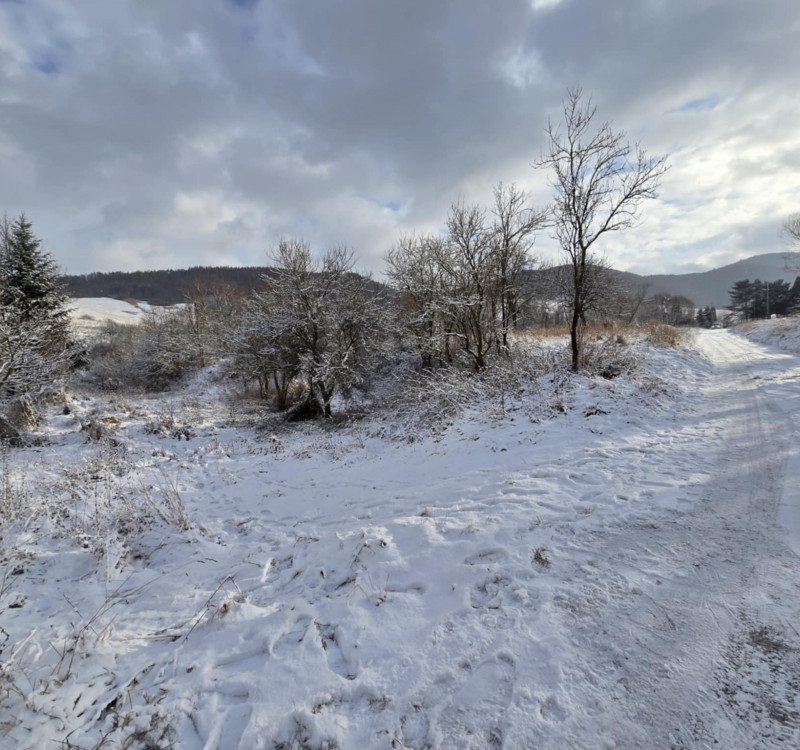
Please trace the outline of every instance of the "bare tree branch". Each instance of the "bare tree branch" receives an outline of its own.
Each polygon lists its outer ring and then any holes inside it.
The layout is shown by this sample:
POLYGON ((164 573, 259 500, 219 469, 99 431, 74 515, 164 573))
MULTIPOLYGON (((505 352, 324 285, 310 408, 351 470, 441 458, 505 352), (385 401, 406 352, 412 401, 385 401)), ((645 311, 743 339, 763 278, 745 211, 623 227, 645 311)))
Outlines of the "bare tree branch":
POLYGON ((787 217, 782 227, 781 234, 788 243, 788 244, 800 246, 800 212, 796 212, 787 217))

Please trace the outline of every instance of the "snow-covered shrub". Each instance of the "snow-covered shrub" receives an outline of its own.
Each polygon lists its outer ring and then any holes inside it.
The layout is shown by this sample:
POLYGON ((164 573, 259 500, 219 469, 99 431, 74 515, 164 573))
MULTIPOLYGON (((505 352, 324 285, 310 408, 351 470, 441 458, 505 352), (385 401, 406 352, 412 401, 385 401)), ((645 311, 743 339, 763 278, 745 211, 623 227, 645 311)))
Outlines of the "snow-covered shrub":
POLYGON ((141 348, 137 354, 136 363, 141 385, 148 391, 160 391, 192 372, 198 370, 204 362, 203 353, 194 332, 191 312, 185 308, 180 310, 162 312, 152 311, 148 313, 140 324, 141 334, 141 348))
POLYGON ((412 434, 417 430, 437 432, 444 428, 454 419, 474 408, 499 417, 518 412, 535 421, 561 410, 565 390, 570 386, 569 365, 565 351, 561 346, 541 345, 531 338, 513 343, 510 357, 497 360, 489 367, 477 373, 469 367, 454 367, 420 371, 409 373, 393 398, 396 414, 406 433, 412 434))
POLYGON ((0 527, 17 518, 29 507, 31 496, 28 479, 24 469, 13 466, 10 453, 8 440, 0 440, 0 527))
POLYGON ((600 375, 608 379, 633 371, 637 364, 635 351, 627 344, 626 338, 621 334, 609 329, 598 333, 591 329, 585 329, 581 334, 584 340, 580 348, 581 352, 580 359, 581 369, 588 374, 600 375))
POLYGON ((282 239, 275 257, 278 265, 274 275, 264 278, 265 290, 253 296, 246 306, 236 339, 236 365, 245 377, 258 378, 264 397, 269 391, 271 381, 275 388, 276 406, 280 409, 294 408, 293 413, 332 415, 332 398, 364 382, 366 374, 386 350, 390 342, 384 322, 386 310, 369 279, 353 272, 354 256, 346 247, 336 247, 326 252, 319 261, 313 258, 309 245, 301 240, 282 239), (299 381, 304 404, 292 404, 289 391, 299 381))
POLYGON ((6 409, 9 422, 20 431, 29 431, 35 429, 39 423, 39 419, 35 409, 33 401, 28 394, 24 394, 11 399, 6 409))
POLYGON ((121 325, 110 323, 90 342, 86 358, 89 363, 84 374, 84 381, 103 390, 116 391, 131 389, 150 391, 160 391, 200 368, 204 360, 203 350, 199 346, 192 326, 191 313, 184 309, 148 312, 139 325, 121 325))
POLYGON ((136 377, 134 355, 140 346, 141 330, 135 325, 125 325, 109 322, 105 327, 99 330, 87 344, 87 365, 83 373, 83 381, 104 391, 120 391, 133 387, 136 377))
POLYGON ((176 419, 173 413, 166 412, 156 415, 147 421, 143 428, 145 433, 158 436, 189 440, 193 437, 193 432, 190 426, 176 419))

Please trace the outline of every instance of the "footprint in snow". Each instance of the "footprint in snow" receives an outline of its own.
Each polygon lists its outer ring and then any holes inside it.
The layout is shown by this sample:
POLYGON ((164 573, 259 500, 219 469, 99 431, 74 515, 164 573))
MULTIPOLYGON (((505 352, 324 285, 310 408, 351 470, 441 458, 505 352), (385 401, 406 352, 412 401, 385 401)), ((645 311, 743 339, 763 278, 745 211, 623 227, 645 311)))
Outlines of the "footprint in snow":
POLYGON ((605 477, 592 474, 581 474, 572 472, 567 474, 567 478, 573 482, 580 485, 589 485, 593 486, 607 483, 605 477))
POLYGON ((478 552, 468 557, 464 560, 465 564, 472 565, 481 565, 493 563, 501 563, 508 559, 508 554, 503 548, 494 548, 478 552))
POLYGON ((512 579, 502 573, 496 572, 490 572, 483 581, 474 587, 470 593, 470 604, 473 609, 486 610, 501 610, 503 603, 505 590, 511 585, 512 579))
POLYGON ((567 712, 560 704, 555 697, 550 696, 539 703, 539 711, 543 719, 555 723, 560 723, 566 720, 567 716, 567 712))
POLYGON ((305 638, 312 621, 312 618, 308 616, 302 616, 296 620, 292 627, 280 635, 275 641, 272 646, 272 653, 277 656, 282 656, 288 653, 299 645, 305 638))
POLYGON ((357 677, 358 671, 356 667, 345 657, 340 643, 341 637, 339 630, 332 625, 315 622, 316 629, 330 669, 337 674, 349 680, 353 680, 357 677))
POLYGON ((401 717, 401 726, 403 746, 413 750, 423 750, 432 747, 431 741, 431 718, 442 710, 442 706, 446 705, 451 695, 455 692, 457 684, 455 677, 451 674, 445 674, 435 680, 425 693, 424 697, 418 702, 413 703, 409 711, 401 717))
POLYGON ((514 659, 508 654, 502 653, 480 664, 454 692, 431 727, 432 738, 443 748, 458 748, 464 750, 502 747, 504 735, 504 716, 511 702, 517 675, 514 659))
POLYGON ((202 712, 203 718, 196 717, 193 723, 201 738, 204 748, 238 748, 242 737, 249 724, 253 710, 252 704, 248 703, 235 704, 226 706, 220 704, 213 707, 208 707, 202 712))

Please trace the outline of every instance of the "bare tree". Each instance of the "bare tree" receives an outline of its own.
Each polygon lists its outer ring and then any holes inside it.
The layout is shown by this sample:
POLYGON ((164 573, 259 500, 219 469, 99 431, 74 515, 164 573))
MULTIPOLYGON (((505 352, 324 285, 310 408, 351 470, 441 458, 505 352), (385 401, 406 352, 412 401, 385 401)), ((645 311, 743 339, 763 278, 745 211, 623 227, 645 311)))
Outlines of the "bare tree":
MULTIPOLYGON (((796 212, 787 217, 781 229, 781 235, 787 244, 800 249, 800 212, 796 212)), ((784 257, 784 265, 786 269, 795 273, 800 273, 800 263, 798 262, 797 255, 793 253, 787 253, 784 257)))
POLYGON ((594 127, 596 108, 579 88, 568 92, 563 104, 563 128, 548 122, 548 152, 534 166, 552 169, 551 183, 556 193, 552 213, 554 237, 559 243, 570 271, 569 323, 573 370, 577 371, 581 365, 580 331, 585 324, 589 301, 587 294, 593 293, 590 268, 599 261, 591 257, 597 241, 605 234, 630 228, 637 223, 641 202, 656 197, 660 179, 667 168, 666 157, 650 158, 640 144, 633 147, 628 143, 624 131, 615 132, 607 122, 594 127))
POLYGON ((788 243, 792 245, 796 245, 800 246, 800 212, 796 212, 787 217, 782 227, 781 233, 788 243))
POLYGON ((442 260, 450 287, 453 330, 459 338, 464 350, 472 359, 476 372, 486 366, 486 357, 496 342, 496 328, 492 313, 492 297, 495 285, 495 259, 491 233, 486 227, 484 211, 479 206, 459 203, 451 205, 451 211, 447 220, 446 251, 442 260))
POLYGON ((386 255, 387 276, 392 284, 400 293, 398 300, 401 317, 413 347, 420 355, 423 367, 432 368, 436 360, 446 359, 448 335, 447 326, 448 309, 445 277, 442 265, 444 254, 444 243, 442 238, 432 235, 421 236, 408 234, 402 236, 398 242, 386 255))
POLYGON ((388 277, 400 292, 401 311, 415 347, 421 355, 423 366, 430 367, 436 361, 449 362, 455 349, 459 349, 467 355, 476 371, 483 370, 491 353, 509 353, 509 331, 517 325, 524 271, 529 268, 535 231, 545 223, 546 211, 530 209, 525 193, 514 186, 507 187, 500 183, 495 190, 492 222, 487 220, 487 213, 477 205, 452 204, 443 236, 404 235, 386 257, 388 277))
POLYGON ((625 317, 625 322, 631 324, 635 322, 641 308, 647 297, 651 284, 650 282, 643 281, 630 290, 626 297, 628 311, 625 317))
POLYGON ((230 338, 236 326, 235 322, 241 315, 245 296, 241 289, 232 284, 223 282, 210 284, 199 278, 195 278, 183 292, 186 303, 184 318, 186 323, 186 336, 192 340, 200 367, 204 367, 230 351, 230 338))
POLYGON ((499 309, 499 314, 495 312, 495 319, 499 319, 500 333, 498 344, 507 352, 509 347, 508 334, 517 325, 523 273, 530 267, 533 261, 531 254, 537 231, 545 225, 548 211, 534 209, 528 205, 526 193, 514 185, 506 186, 501 182, 495 187, 493 213, 495 220, 493 228, 494 261, 496 266, 497 288, 493 302, 499 309))

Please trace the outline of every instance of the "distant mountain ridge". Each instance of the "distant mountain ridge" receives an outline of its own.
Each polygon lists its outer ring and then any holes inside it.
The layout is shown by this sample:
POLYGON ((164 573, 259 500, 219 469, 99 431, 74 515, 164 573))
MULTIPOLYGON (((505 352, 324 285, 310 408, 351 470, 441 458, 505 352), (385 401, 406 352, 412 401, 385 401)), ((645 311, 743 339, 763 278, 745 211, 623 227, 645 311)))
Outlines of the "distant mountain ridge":
MULTIPOLYGON (((170 305, 185 302, 184 292, 199 283, 209 288, 221 285, 232 286, 246 293, 263 287, 264 277, 274 273, 274 269, 267 267, 195 267, 186 269, 154 271, 95 273, 61 277, 68 295, 75 298, 108 297, 112 299, 146 301, 153 305, 170 305)), ((735 282, 746 279, 768 281, 783 279, 791 284, 800 273, 800 252, 787 252, 756 255, 710 271, 682 274, 640 275, 628 272, 615 271, 621 281, 632 289, 639 289, 646 284, 648 297, 661 293, 686 297, 699 307, 710 305, 721 309, 729 305, 729 291, 735 282)))
POLYGON ((734 282, 746 279, 774 282, 782 278, 791 285, 800 273, 800 252, 786 252, 757 255, 705 272, 667 275, 663 274, 642 276, 635 274, 624 274, 638 280, 639 284, 644 283, 649 284, 648 297, 660 292, 688 297, 697 307, 710 305, 719 308, 727 307, 730 301, 729 292, 734 282))

